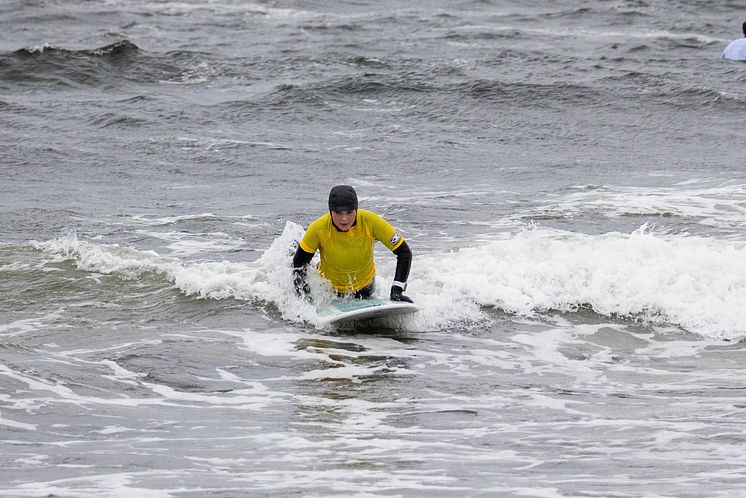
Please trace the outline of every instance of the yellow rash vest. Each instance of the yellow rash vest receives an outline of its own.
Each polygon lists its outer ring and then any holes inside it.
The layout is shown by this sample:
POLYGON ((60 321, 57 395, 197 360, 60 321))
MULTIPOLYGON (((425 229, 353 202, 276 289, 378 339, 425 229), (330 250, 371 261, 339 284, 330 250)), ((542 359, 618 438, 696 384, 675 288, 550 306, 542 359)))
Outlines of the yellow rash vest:
POLYGON ((393 252, 405 241, 389 223, 380 216, 370 211, 358 208, 355 224, 346 232, 339 231, 332 222, 331 214, 327 213, 310 224, 300 244, 300 249, 313 255, 318 249, 321 258, 318 269, 322 276, 328 279, 337 292, 354 292, 370 284, 375 277, 374 244, 378 240, 393 252))

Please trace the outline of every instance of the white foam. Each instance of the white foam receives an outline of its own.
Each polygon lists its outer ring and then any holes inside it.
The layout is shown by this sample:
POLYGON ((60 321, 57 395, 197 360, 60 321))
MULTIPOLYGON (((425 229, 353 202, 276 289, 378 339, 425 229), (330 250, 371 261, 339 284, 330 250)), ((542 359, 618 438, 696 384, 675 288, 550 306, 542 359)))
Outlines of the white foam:
POLYGON ((597 313, 645 318, 660 322, 671 322, 705 335, 734 337, 746 333, 746 271, 746 252, 741 244, 714 239, 677 235, 657 235, 644 227, 630 234, 614 233, 591 235, 543 229, 527 230, 509 238, 439 256, 425 255, 415 260, 410 289, 427 289, 420 301, 429 301, 427 293, 434 290, 485 306, 494 306, 509 312, 527 315, 546 310, 576 311, 582 305, 590 305, 597 313))
POLYGON ((30 456, 18 458, 13 461, 24 466, 29 467, 37 466, 46 465, 46 461, 48 461, 49 457, 48 455, 34 455, 30 456))
POLYGON ((442 28, 449 31, 457 30, 464 31, 505 32, 511 33, 518 32, 531 35, 538 35, 544 38, 576 38, 599 39, 612 39, 616 41, 625 39, 682 40, 693 40, 706 44, 727 42, 729 39, 715 38, 701 33, 676 32, 660 30, 636 31, 607 31, 569 28, 561 29, 528 28, 511 25, 468 24, 457 27, 442 28))
POLYGON ((102 377, 109 379, 134 385, 137 385, 137 380, 143 377, 146 377, 146 374, 132 372, 122 367, 112 360, 102 360, 100 363, 112 369, 115 375, 105 375, 102 377))
MULTIPOLYGON (((318 333, 299 334, 296 329, 269 334, 246 329, 241 331, 221 330, 220 333, 241 339, 243 343, 238 347, 254 354, 266 357, 289 358, 300 364, 307 362, 316 368, 301 369, 295 377, 286 375, 279 379, 270 380, 304 380, 347 379, 353 382, 359 382, 367 376, 382 374, 389 376, 410 376, 420 374, 397 363, 391 364, 377 358, 395 357, 404 362, 415 356, 412 351, 400 349, 401 343, 387 338, 375 337, 356 338, 356 344, 362 346, 362 350, 349 350, 331 340, 324 340, 319 343, 318 333)), ((270 396, 273 391, 267 391, 266 386, 255 386, 253 382, 236 379, 234 375, 220 370, 219 375, 225 380, 238 381, 252 388, 253 392, 265 392, 270 396)))
POLYGON ((126 432, 135 431, 135 429, 119 426, 108 426, 100 430, 92 431, 94 433, 105 435, 125 433, 126 432))
POLYGON ((16 320, 10 323, 0 324, 0 337, 11 337, 20 335, 45 328, 50 329, 50 323, 61 316, 62 310, 58 310, 54 312, 42 317, 16 320))
MULTIPOLYGON (((242 16, 283 19, 309 15, 311 12, 286 8, 281 8, 262 5, 258 3, 236 2, 229 0, 208 0, 195 2, 177 1, 163 1, 148 7, 153 9, 159 14, 174 16, 208 15, 217 16, 223 15, 234 16, 242 16)), ((121 8, 122 0, 107 0, 107 2, 121 8)))
POLYGON ((18 261, 4 265, 0 265, 0 271, 21 271, 26 270, 32 268, 31 263, 18 261))
MULTIPOLYGON (((13 399, 13 407, 17 409, 36 409, 39 405, 53 402, 85 406, 97 405, 134 407, 160 405, 165 406, 218 406, 236 410, 257 411, 265 409, 271 404, 286 398, 286 394, 272 391, 256 381, 244 382, 245 388, 233 390, 229 393, 204 393, 180 391, 169 386, 145 381, 135 375, 121 374, 127 384, 134 384, 133 378, 138 378, 137 385, 148 389, 159 396, 151 397, 136 397, 119 396, 110 398, 81 395, 63 384, 16 371, 4 365, 0 365, 0 375, 26 385, 26 390, 51 393, 51 398, 13 399)), ((35 431, 35 426, 4 419, 0 416, 0 425, 6 425, 35 431)))
POLYGON ((228 252, 240 249, 245 246, 245 240, 233 238, 223 232, 204 233, 160 232, 138 230, 137 233, 168 242, 167 248, 171 250, 171 255, 181 257, 194 255, 207 252, 228 252))
POLYGON ((176 216, 158 217, 146 215, 136 215, 132 217, 132 221, 149 226, 159 226, 175 224, 184 221, 212 219, 216 219, 215 215, 211 213, 203 213, 199 214, 185 215, 176 216))
POLYGON ((145 471, 147 472, 115 473, 59 479, 43 482, 29 482, 16 485, 6 493, 0 489, 0 495, 19 497, 24 496, 75 496, 83 498, 118 498, 126 496, 137 496, 143 498, 167 498, 171 497, 180 490, 152 489, 141 487, 132 483, 141 481, 143 477, 150 476, 161 477, 165 474, 161 471, 145 471))
MULTIPOLYGON (((497 239, 454 252, 415 255, 408 292, 422 308, 406 325, 416 330, 431 330, 456 326, 467 327, 490 320, 490 307, 525 316, 552 310, 574 312, 587 304, 597 313, 609 316, 622 316, 675 324, 706 336, 735 338, 746 333, 746 251, 740 242, 683 235, 659 234, 645 226, 631 233, 611 233, 592 235, 538 228, 499 235, 497 239)), ((304 234, 301 226, 290 222, 257 261, 241 263, 213 262, 189 264, 148 252, 78 240, 74 235, 33 245, 62 259, 73 259, 80 269, 136 279, 148 273, 159 273, 187 295, 208 299, 231 298, 275 305, 284 319, 296 322, 320 323, 314 306, 297 298, 292 286, 291 265, 294 243, 304 234)), ((385 295, 395 267, 395 258, 384 250, 378 259, 378 295, 385 295)), ((318 303, 330 297, 328 286, 311 271, 312 294, 318 303)))
POLYGON ((16 421, 5 418, 2 416, 2 412, 0 412, 0 426, 4 426, 9 427, 14 429, 18 429, 32 431, 37 431, 37 424, 32 424, 21 422, 16 421))
POLYGON ((519 218, 535 215, 537 211, 543 215, 566 218, 592 213, 611 218, 626 216, 674 216, 687 218, 707 227, 713 227, 734 231, 736 235, 742 237, 746 226, 746 184, 699 185, 695 182, 686 182, 673 188, 657 187, 576 186, 575 191, 557 198, 535 208, 529 213, 517 213, 519 218))

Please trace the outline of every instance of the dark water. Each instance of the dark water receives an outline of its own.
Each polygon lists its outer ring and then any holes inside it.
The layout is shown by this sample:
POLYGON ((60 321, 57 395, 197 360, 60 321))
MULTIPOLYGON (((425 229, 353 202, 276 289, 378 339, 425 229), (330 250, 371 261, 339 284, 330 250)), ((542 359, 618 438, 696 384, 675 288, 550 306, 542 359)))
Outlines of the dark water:
MULTIPOLYGON (((746 481, 743 442, 746 315, 746 129, 746 64, 718 59, 727 42, 740 36, 741 2, 648 1, 528 2, 387 2, 101 1, 5 0, 0 9, 0 496, 542 496, 736 496, 746 481), (415 254, 409 293, 423 309, 414 317, 349 332, 322 328, 313 307, 296 299, 289 280, 292 248, 306 225, 325 210, 327 190, 338 182, 355 185, 363 206, 383 215, 403 232, 415 254)), ((379 289, 386 290, 393 275, 394 257, 379 249, 379 289)))

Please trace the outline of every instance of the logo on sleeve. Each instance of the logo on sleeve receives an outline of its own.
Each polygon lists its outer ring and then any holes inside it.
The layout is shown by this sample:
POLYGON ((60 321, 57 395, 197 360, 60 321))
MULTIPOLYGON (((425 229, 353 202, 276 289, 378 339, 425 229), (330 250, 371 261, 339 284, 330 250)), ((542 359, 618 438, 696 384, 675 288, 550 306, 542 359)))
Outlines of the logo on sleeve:
POLYGON ((401 238, 399 234, 397 233, 395 233, 390 239, 389 241, 391 245, 396 245, 401 238))

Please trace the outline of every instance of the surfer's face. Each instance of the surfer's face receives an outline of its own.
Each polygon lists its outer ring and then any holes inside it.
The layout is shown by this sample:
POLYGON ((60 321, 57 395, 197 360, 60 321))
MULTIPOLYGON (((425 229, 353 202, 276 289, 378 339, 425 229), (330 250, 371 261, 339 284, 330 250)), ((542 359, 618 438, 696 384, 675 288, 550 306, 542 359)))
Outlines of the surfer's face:
POLYGON ((356 218, 357 210, 348 210, 344 211, 331 211, 332 220, 335 226, 341 231, 345 232, 349 230, 353 225, 356 218))

